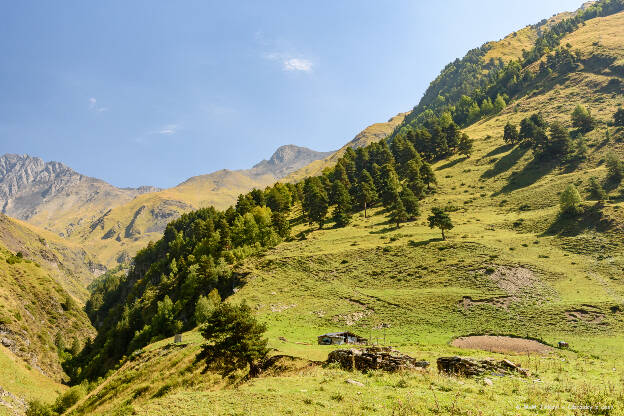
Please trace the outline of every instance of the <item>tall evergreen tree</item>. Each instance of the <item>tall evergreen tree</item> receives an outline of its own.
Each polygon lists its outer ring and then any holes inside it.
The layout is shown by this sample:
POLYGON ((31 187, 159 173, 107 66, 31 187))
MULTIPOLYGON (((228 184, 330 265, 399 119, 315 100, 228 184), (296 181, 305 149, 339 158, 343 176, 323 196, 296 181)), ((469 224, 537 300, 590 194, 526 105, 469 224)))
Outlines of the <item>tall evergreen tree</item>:
POLYGON ((408 162, 407 170, 406 175, 406 185, 413 193, 418 199, 422 199, 424 197, 425 189, 425 184, 421 176, 421 171, 423 164, 422 160, 418 159, 415 159, 408 162))
POLYGON ((334 182, 332 191, 336 205, 333 214, 333 219, 337 227, 345 227, 351 220, 351 197, 342 181, 339 181, 334 182))
POLYGON ((399 228, 401 223, 408 221, 408 214, 401 198, 397 196, 395 200, 391 206, 391 212, 390 217, 391 221, 395 223, 397 228, 399 228))
POLYGON ((411 219, 413 219, 419 216, 420 212, 418 199, 408 187, 407 187, 402 190, 400 194, 400 198, 402 202, 406 212, 411 219))
POLYGON ((421 172, 421 178, 426 185, 428 190, 432 189, 431 188, 431 184, 437 184, 437 180, 435 176, 435 174, 430 164, 425 162, 424 162, 421 168, 420 174, 421 172))
POLYGON ((310 223, 314 222, 318 224, 320 229, 322 228, 329 206, 329 200, 326 192, 318 177, 306 178, 304 189, 304 195, 302 207, 310 223))
POLYGON ((382 202, 385 207, 389 207, 395 200, 395 196, 399 193, 400 189, 400 184, 398 176, 392 165, 388 163, 382 166, 381 173, 381 180, 382 184, 381 193, 382 202))
POLYGON ((361 174, 359 183, 358 184, 357 200, 364 209, 365 218, 367 218, 367 208, 372 205, 376 201, 378 197, 373 180, 371 176, 367 170, 363 170, 361 174))

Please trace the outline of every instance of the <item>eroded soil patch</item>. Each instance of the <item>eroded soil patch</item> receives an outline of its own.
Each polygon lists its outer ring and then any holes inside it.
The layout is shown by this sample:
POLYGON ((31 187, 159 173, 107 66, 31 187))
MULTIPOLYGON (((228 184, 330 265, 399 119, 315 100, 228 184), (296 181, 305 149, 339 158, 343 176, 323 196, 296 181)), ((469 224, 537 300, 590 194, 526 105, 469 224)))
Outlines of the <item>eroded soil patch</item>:
POLYGON ((460 337, 452 341, 451 345, 457 347, 467 349, 477 349, 494 352, 503 353, 517 353, 546 354, 553 350, 553 348, 534 340, 503 336, 479 335, 481 336, 474 336, 460 337))

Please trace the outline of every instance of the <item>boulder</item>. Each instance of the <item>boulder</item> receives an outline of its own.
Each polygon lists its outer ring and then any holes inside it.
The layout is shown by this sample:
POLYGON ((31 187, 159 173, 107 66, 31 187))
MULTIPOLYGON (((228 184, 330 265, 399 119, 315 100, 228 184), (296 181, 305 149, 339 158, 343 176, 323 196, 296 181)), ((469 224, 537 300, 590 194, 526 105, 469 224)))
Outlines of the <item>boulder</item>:
POLYGON ((330 352, 326 363, 339 363, 342 368, 350 370, 357 370, 364 371, 381 369, 382 370, 392 372, 408 369, 425 368, 430 364, 425 361, 419 361, 407 355, 401 353, 390 347, 368 347, 370 348, 358 349, 354 348, 348 349, 338 349, 330 352))
POLYGON ((525 376, 529 375, 528 370, 522 368, 518 365, 508 360, 497 361, 492 359, 477 360, 477 359, 454 356, 455 357, 441 357, 437 359, 437 367, 439 372, 443 372, 448 374, 459 375, 469 377, 493 373, 499 373, 496 375, 508 375, 516 373, 525 376))

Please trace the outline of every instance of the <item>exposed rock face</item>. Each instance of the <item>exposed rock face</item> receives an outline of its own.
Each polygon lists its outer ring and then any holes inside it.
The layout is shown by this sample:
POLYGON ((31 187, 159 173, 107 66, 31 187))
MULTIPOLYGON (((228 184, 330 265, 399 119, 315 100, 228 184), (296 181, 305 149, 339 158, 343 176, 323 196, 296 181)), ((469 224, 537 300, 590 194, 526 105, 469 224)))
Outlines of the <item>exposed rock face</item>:
POLYGON ((0 406, 4 406, 10 412, 15 415, 20 415, 25 414, 28 407, 27 402, 23 398, 19 397, 4 389, 0 385, 0 406))
MULTIPOLYGON (((39 158, 26 155, 6 154, 0 158, 0 206, 1 212, 15 218, 26 220, 40 226, 47 226, 50 219, 58 218, 68 213, 76 213, 79 207, 92 214, 130 200, 140 194, 153 191, 154 187, 147 187, 120 189, 101 180, 85 176, 58 162, 45 162, 39 158)), ((54 229, 57 233, 71 234, 73 228, 87 218, 77 217, 65 229, 54 229)))
POLYGON ((363 349, 340 349, 332 351, 328 356, 327 363, 337 362, 345 369, 356 369, 361 371, 365 371, 379 369, 391 372, 408 369, 423 368, 428 367, 429 363, 425 361, 419 361, 407 355, 401 353, 395 350, 391 347, 371 347, 363 349))
POLYGON ((497 373, 507 375, 516 373, 525 376, 529 376, 529 371, 508 360, 504 360, 498 361, 490 359, 479 360, 455 356, 453 357, 441 357, 437 359, 437 367, 439 372, 443 372, 448 374, 459 375, 469 377, 482 375, 492 373, 497 373))
POLYGON ((277 149, 268 161, 266 160, 261 161, 248 171, 251 175, 257 175, 272 174, 277 180, 314 161, 324 158, 335 152, 319 152, 303 147, 292 145, 284 145, 277 149))

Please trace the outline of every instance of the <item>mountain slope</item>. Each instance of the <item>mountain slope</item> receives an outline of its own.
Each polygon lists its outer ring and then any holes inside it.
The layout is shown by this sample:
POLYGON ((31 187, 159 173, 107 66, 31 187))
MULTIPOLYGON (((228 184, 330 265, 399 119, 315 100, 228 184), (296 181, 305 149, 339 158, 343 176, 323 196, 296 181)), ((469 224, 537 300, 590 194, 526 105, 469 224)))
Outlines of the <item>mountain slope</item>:
POLYGON ((221 170, 210 174, 193 177, 173 188, 162 190, 151 187, 141 187, 137 189, 125 189, 117 188, 103 181, 82 175, 58 162, 47 162, 35 157, 6 154, 0 158, 0 202, 3 213, 49 230, 80 244, 97 257, 98 261, 109 267, 127 260, 149 241, 159 239, 166 224, 185 212, 207 206, 213 206, 223 209, 234 203, 238 195, 253 188, 264 188, 289 173, 315 160, 328 156, 331 152, 319 152, 293 145, 279 147, 269 160, 264 160, 247 170, 221 170))
POLYGON ((91 219, 94 212, 99 212, 128 201, 141 193, 153 191, 152 187, 143 187, 136 189, 119 189, 101 180, 85 176, 58 162, 45 162, 39 158, 26 155, 5 154, 0 159, 0 204, 2 204, 2 213, 49 229, 59 234, 69 236, 75 226, 91 219))
MULTIPOLYGON (((53 379, 60 380, 63 376, 56 344, 61 340, 68 349, 75 338, 81 343, 94 333, 87 317, 81 307, 81 302, 70 295, 52 276, 58 275, 58 270, 63 268, 62 263, 55 263, 58 268, 52 267, 48 263, 36 261, 26 253, 9 251, 4 244, 0 243, 0 274, 2 278, 0 282, 0 335, 3 345, 25 361, 32 367, 53 379)), ((5 385, 1 379, 0 385, 5 385)))
POLYGON ((151 240, 155 241, 161 237, 166 225, 184 213, 199 208, 213 206, 220 209, 224 209, 234 204, 238 195, 254 188, 262 189, 272 184, 286 174, 313 160, 327 156, 330 152, 318 152, 305 148, 287 144, 277 149, 269 160, 263 160, 249 170, 221 170, 208 174, 193 177, 172 188, 140 195, 128 202, 117 206, 103 213, 92 221, 83 224, 75 230, 71 240, 79 242, 90 252, 97 253, 97 258, 109 266, 127 261, 151 240))
MULTIPOLYGON (((84 402, 79 414, 105 414, 118 407, 141 414, 194 414, 207 408, 216 413, 291 413, 472 414, 476 408, 485 415, 532 414, 540 405, 557 404, 556 414, 564 414, 572 405, 605 406, 605 414, 621 414, 624 395, 621 382, 624 324, 624 192, 621 184, 609 188, 606 202, 592 201, 588 190, 592 176, 604 183, 608 151, 624 159, 624 128, 609 125, 623 98, 621 61, 624 51, 624 12, 591 19, 560 38, 561 47, 575 51, 573 65, 551 66, 561 48, 550 51, 523 69, 538 74, 499 111, 468 124, 464 130, 474 141, 473 154, 436 160, 433 165, 438 182, 434 194, 420 202, 421 217, 397 228, 383 208, 374 208, 367 219, 358 211, 350 227, 321 229, 297 222, 293 234, 301 237, 235 263, 234 275, 241 279, 228 302, 246 301, 268 328, 267 335, 274 354, 287 354, 310 360, 322 360, 333 347, 315 345, 318 334, 347 329, 431 361, 442 355, 494 356, 520 362, 533 373, 525 382, 518 378, 462 379, 437 375, 435 369, 395 375, 367 374, 310 366, 290 372, 282 368, 249 382, 242 379, 221 381, 216 373, 201 375, 195 358, 201 340, 195 331, 185 334, 186 344, 174 346, 165 341, 137 351, 104 386, 104 393, 84 402), (570 115, 578 103, 587 106, 596 120, 596 127, 587 133, 572 129, 574 149, 587 146, 584 156, 577 159, 548 159, 526 146, 504 142, 503 127, 540 111, 548 123, 559 122, 571 129, 570 115), (561 339, 570 342, 570 350, 551 349, 548 355, 527 356, 511 350, 502 354, 475 350, 463 351, 449 345, 454 338, 471 334, 502 334, 539 339, 552 346, 561 339), (584 200, 576 217, 560 215, 560 193, 573 183, 584 200), (438 229, 430 230, 426 218, 432 207, 445 207, 454 225, 443 242, 438 229), (154 376, 155 372, 172 376, 167 383, 154 376), (360 381, 363 386, 345 383, 347 379, 360 381)), ((152 287, 144 301, 154 300, 152 287)), ((299 218, 298 206, 291 215, 299 218)))
POLYGON ((349 147, 356 149, 381 140, 390 135, 397 126, 401 124, 408 113, 399 113, 386 122, 373 124, 367 127, 359 133, 350 141, 338 150, 323 158, 312 162, 291 173, 283 178, 283 182, 296 182, 307 177, 319 175, 325 168, 333 167, 337 161, 349 147))
POLYGON ((15 253, 20 252, 27 258, 36 262, 44 267, 52 278, 81 303, 85 301, 88 296, 86 286, 92 281, 94 277, 102 273, 105 269, 95 258, 86 252, 84 248, 45 230, 41 230, 30 224, 0 214, 0 243, 5 248, 15 253))

